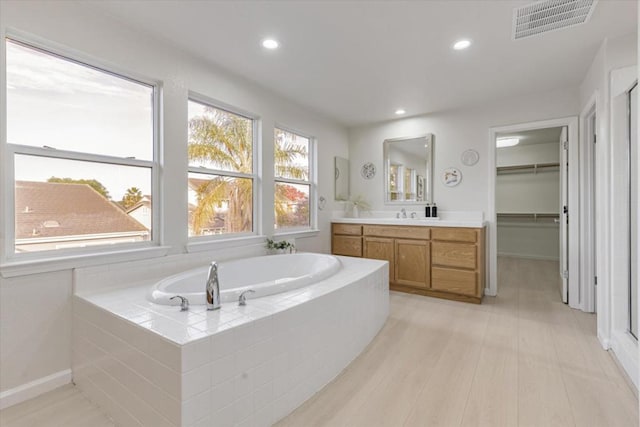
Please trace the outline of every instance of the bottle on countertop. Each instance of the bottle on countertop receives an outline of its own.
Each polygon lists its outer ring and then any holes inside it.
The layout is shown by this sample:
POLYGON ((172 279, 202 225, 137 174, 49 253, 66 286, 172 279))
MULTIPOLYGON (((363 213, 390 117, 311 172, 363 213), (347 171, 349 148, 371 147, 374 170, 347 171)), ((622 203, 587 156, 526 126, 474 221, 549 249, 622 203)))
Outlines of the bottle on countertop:
POLYGON ((433 203, 432 207, 431 208, 431 216, 435 218, 439 217, 438 216, 438 213, 436 203, 433 203))
POLYGON ((431 216, 431 204, 427 204, 425 208, 425 216, 426 218, 430 218, 431 216))

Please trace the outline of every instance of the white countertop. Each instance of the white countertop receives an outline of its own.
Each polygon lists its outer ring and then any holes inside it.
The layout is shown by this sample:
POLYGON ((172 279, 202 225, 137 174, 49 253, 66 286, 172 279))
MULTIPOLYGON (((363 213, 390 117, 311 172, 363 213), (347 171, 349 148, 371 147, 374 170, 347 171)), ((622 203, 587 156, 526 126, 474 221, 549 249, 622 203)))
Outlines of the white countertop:
POLYGON ((414 226, 437 227, 457 227, 480 228, 484 227, 487 223, 484 221, 477 221, 471 220, 467 221, 459 220, 451 220, 427 218, 408 218, 404 219, 390 218, 365 217, 363 218, 333 218, 330 222, 335 223, 362 224, 383 225, 397 225, 414 226))

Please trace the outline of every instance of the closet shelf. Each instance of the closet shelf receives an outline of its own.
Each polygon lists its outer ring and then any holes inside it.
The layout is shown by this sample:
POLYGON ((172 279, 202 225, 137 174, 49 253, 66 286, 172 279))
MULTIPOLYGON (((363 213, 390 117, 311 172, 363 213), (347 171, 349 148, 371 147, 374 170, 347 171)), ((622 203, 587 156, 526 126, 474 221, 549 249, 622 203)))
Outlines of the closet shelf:
POLYGON ((536 174, 538 170, 546 170, 560 167, 560 163, 537 163, 533 164, 527 164, 519 165, 505 166, 497 167, 497 174, 506 173, 522 171, 532 171, 536 174))
POLYGON ((558 213, 497 213, 497 218, 500 219, 525 220, 530 221, 537 222, 541 220, 554 220, 558 220, 559 222, 560 216, 558 213))

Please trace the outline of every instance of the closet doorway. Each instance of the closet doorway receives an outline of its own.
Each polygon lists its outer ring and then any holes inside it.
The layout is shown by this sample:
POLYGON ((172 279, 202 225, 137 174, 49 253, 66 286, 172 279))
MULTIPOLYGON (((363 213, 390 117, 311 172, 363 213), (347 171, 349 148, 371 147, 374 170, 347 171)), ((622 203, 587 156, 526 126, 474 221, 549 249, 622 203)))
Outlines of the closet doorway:
POLYGON ((498 256, 505 256, 541 260, 557 263, 559 277, 558 284, 558 296, 564 302, 568 302, 568 212, 567 151, 564 149, 567 143, 567 126, 554 127, 512 132, 497 132, 496 137, 496 200, 497 222, 497 244, 498 256))
POLYGON ((571 308, 580 308, 579 269, 579 194, 578 117, 568 117, 492 128, 489 134, 489 156, 491 173, 489 179, 489 218, 492 222, 489 228, 489 286, 484 294, 497 295, 499 288, 497 266, 498 255, 533 259, 554 263, 557 273, 558 285, 557 300, 568 303, 571 308))

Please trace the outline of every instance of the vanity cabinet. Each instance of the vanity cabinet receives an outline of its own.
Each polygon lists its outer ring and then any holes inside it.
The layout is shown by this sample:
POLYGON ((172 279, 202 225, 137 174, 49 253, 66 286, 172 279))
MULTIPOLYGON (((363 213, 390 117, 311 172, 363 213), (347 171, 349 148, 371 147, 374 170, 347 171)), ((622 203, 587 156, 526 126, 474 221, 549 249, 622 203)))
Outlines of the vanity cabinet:
POLYGON ((394 282, 399 285, 409 286, 427 289, 430 287, 430 242, 423 240, 395 239, 395 261, 396 265, 394 282))
POLYGON ((395 259, 394 240, 390 238, 373 237, 367 236, 363 238, 364 246, 363 257, 372 259, 385 260, 389 262, 389 279, 390 283, 394 281, 395 275, 395 259))
POLYGON ((343 255, 385 260, 389 262, 389 275, 390 289, 394 290, 468 302, 480 303, 485 285, 484 250, 485 228, 405 226, 389 225, 348 224, 333 223, 332 228, 332 252, 337 255, 343 255))
POLYGON ((353 224, 340 224, 334 223, 332 226, 332 253, 336 255, 359 257, 363 257, 362 246, 362 226, 353 224))

